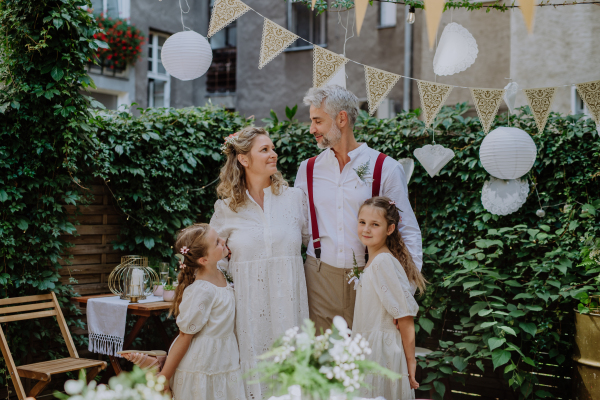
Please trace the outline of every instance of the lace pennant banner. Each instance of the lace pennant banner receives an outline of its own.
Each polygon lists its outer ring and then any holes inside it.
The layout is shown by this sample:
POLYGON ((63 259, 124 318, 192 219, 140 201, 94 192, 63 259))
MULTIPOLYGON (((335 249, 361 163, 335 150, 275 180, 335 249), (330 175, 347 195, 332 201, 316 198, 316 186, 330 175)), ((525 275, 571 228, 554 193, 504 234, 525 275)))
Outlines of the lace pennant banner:
POLYGON ((209 38, 251 9, 251 8, 239 0, 216 0, 213 7, 213 11, 211 16, 208 34, 207 37, 209 38))
POLYGON ((444 104, 453 88, 453 86, 444 84, 440 84, 432 82, 417 80, 422 109, 424 116, 424 120, 426 127, 429 127, 435 118, 442 106, 444 104))
POLYGON ((430 50, 432 50, 436 38, 439 25, 444 8, 445 0, 424 0, 424 9, 426 20, 428 36, 430 50))
POLYGON ((364 68, 368 103, 369 109, 369 114, 373 116, 378 107, 394 86, 401 76, 364 65, 364 68))
POLYGON ((577 85, 577 90, 580 96, 585 103, 588 108, 591 115, 597 125, 597 129, 600 133, 600 80, 578 84, 577 85))
POLYGON ((494 89, 470 88, 471 92, 478 115, 482 126, 485 133, 488 133, 496 115, 500 104, 505 93, 505 89, 494 89))
POLYGON ((349 60, 342 56, 318 46, 315 45, 313 49, 313 87, 320 87, 326 85, 349 60))
POLYGON ((355 5, 355 15, 356 19, 357 35, 359 36, 366 12, 369 1, 370 0, 356 0, 354 1, 355 5))
POLYGON ((316 0, 312 0, 311 9, 313 11, 314 11, 315 3, 316 5, 316 0))
POLYGON ((547 120, 554 97, 556 93, 556 87, 552 87, 550 88, 543 88, 525 89, 523 90, 528 100, 530 107, 535 119, 536 124, 538 128, 538 132, 542 133, 546 124, 547 120))
POLYGON ((523 15, 527 29, 529 34, 532 34, 533 30, 533 26, 535 11, 535 0, 519 0, 519 7, 523 15))
POLYGON ((300 37, 277 24, 266 18, 264 18, 263 32, 261 45, 259 63, 259 69, 261 69, 300 37))

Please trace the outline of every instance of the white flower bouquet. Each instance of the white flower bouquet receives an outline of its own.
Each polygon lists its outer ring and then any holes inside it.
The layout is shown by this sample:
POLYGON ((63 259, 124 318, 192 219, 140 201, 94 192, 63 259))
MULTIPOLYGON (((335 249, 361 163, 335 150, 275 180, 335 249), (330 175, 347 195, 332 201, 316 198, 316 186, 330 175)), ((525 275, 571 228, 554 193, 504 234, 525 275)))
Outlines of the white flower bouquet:
POLYGON ((171 400, 170 396, 163 393, 165 380, 164 376, 156 377, 153 373, 135 366, 133 372, 124 372, 114 377, 110 378, 108 385, 97 385, 95 380, 86 385, 85 372, 81 372, 78 380, 68 380, 65 384, 65 393, 55 392, 55 398, 66 400, 171 400))
POLYGON ((310 395, 314 399, 328 400, 332 393, 343 393, 350 397, 357 395, 358 389, 364 385, 364 374, 380 374, 392 379, 399 379, 401 376, 381 366, 373 361, 366 360, 366 355, 371 353, 368 342, 359 335, 351 336, 346 322, 342 317, 336 316, 333 321, 332 329, 327 329, 323 335, 316 336, 313 322, 307 319, 300 333, 298 326, 287 330, 283 336, 274 343, 273 349, 259 357, 262 361, 248 375, 258 376, 258 382, 266 382, 281 393, 286 393, 289 387, 296 385, 301 388, 304 395, 310 395))

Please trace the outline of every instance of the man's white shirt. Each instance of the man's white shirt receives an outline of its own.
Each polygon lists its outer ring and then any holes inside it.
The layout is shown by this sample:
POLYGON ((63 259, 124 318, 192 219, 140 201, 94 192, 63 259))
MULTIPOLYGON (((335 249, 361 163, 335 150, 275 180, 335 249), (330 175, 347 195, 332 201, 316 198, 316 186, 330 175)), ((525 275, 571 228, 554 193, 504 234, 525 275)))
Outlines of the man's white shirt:
MULTIPOLYGON (((365 247, 360 241, 357 234, 358 210, 365 200, 372 197, 372 181, 375 165, 379 152, 363 144, 347 154, 351 159, 340 172, 339 163, 332 149, 327 149, 318 156, 315 162, 313 177, 313 192, 315 208, 321 242, 321 261, 337 268, 353 268, 353 252, 359 266, 364 266, 365 247), (367 172, 360 178, 355 170, 368 163, 367 172)), ((420 228, 409 202, 406 177, 402 165, 390 157, 386 157, 382 169, 380 195, 390 197, 401 211, 402 219, 398 227, 405 244, 419 270, 422 268, 422 240, 420 228)), ((304 160, 299 168, 294 186, 303 190, 308 200, 307 171, 307 160, 304 160)), ((315 257, 312 234, 307 251, 308 255, 315 257)), ((309 227, 313 227, 310 215, 308 211, 309 227)))

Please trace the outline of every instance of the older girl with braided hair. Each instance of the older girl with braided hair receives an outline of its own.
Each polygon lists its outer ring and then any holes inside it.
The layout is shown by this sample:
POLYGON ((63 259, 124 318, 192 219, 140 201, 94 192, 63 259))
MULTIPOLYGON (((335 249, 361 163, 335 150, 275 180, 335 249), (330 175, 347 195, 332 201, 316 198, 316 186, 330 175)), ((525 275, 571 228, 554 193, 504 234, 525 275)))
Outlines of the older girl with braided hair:
POLYGON ((180 333, 172 345, 161 373, 167 378, 167 389, 171 390, 175 400, 199 399, 207 400, 226 399, 245 399, 244 389, 240 367, 238 345, 234 332, 235 300, 233 291, 224 274, 217 267, 217 263, 228 254, 225 242, 208 224, 195 224, 180 231, 174 248, 181 261, 175 300, 172 307, 171 312, 176 318, 180 333))
POLYGON ((354 317, 353 334, 363 336, 369 343, 373 352, 367 357, 381 365, 402 375, 401 380, 393 381, 381 376, 368 375, 364 380, 369 386, 361 390, 361 395, 371 398, 381 396, 387 399, 415 399, 414 389, 420 387, 415 378, 416 367, 415 350, 415 333, 413 317, 416 316, 419 308, 413 296, 417 288, 423 293, 426 283, 407 249, 397 228, 401 217, 395 202, 389 198, 381 196, 367 199, 359 209, 357 234, 363 245, 367 246, 369 257, 368 262, 358 280, 354 317))
MULTIPOLYGON (((221 170, 220 181, 217 191, 220 198, 215 204, 215 212, 209 224, 226 240, 231 252, 228 269, 235 282, 236 312, 236 332, 239 342, 241 370, 245 373, 256 366, 258 356, 270 349, 274 341, 289 328, 302 325, 304 319, 308 318, 308 301, 301 248, 303 241, 308 241, 307 210, 304 194, 300 189, 288 187, 277 167, 277 154, 273 143, 264 129, 256 127, 247 127, 228 138, 222 148, 227 160, 221 170)), ((246 379, 245 387, 247 399, 267 399, 274 394, 266 384, 257 384, 255 377, 251 376, 246 379)))

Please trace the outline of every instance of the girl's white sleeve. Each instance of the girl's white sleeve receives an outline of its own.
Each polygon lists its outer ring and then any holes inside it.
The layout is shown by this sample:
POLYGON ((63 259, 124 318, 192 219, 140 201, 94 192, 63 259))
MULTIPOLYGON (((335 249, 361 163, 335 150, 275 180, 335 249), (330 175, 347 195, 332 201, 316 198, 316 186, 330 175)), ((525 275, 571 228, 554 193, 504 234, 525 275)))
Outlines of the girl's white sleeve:
POLYGON ((402 318, 408 316, 416 316, 419 309, 418 304, 409 290, 410 286, 408 279, 404 270, 399 271, 396 267, 390 255, 388 256, 379 256, 370 267, 373 269, 373 281, 377 295, 383 306, 394 319, 402 318))
POLYGON ((182 301, 179 307, 179 313, 176 322, 181 332, 192 335, 198 333, 205 325, 208 321, 215 297, 216 297, 216 291, 215 287, 207 283, 202 283, 187 287, 184 291, 182 301))

